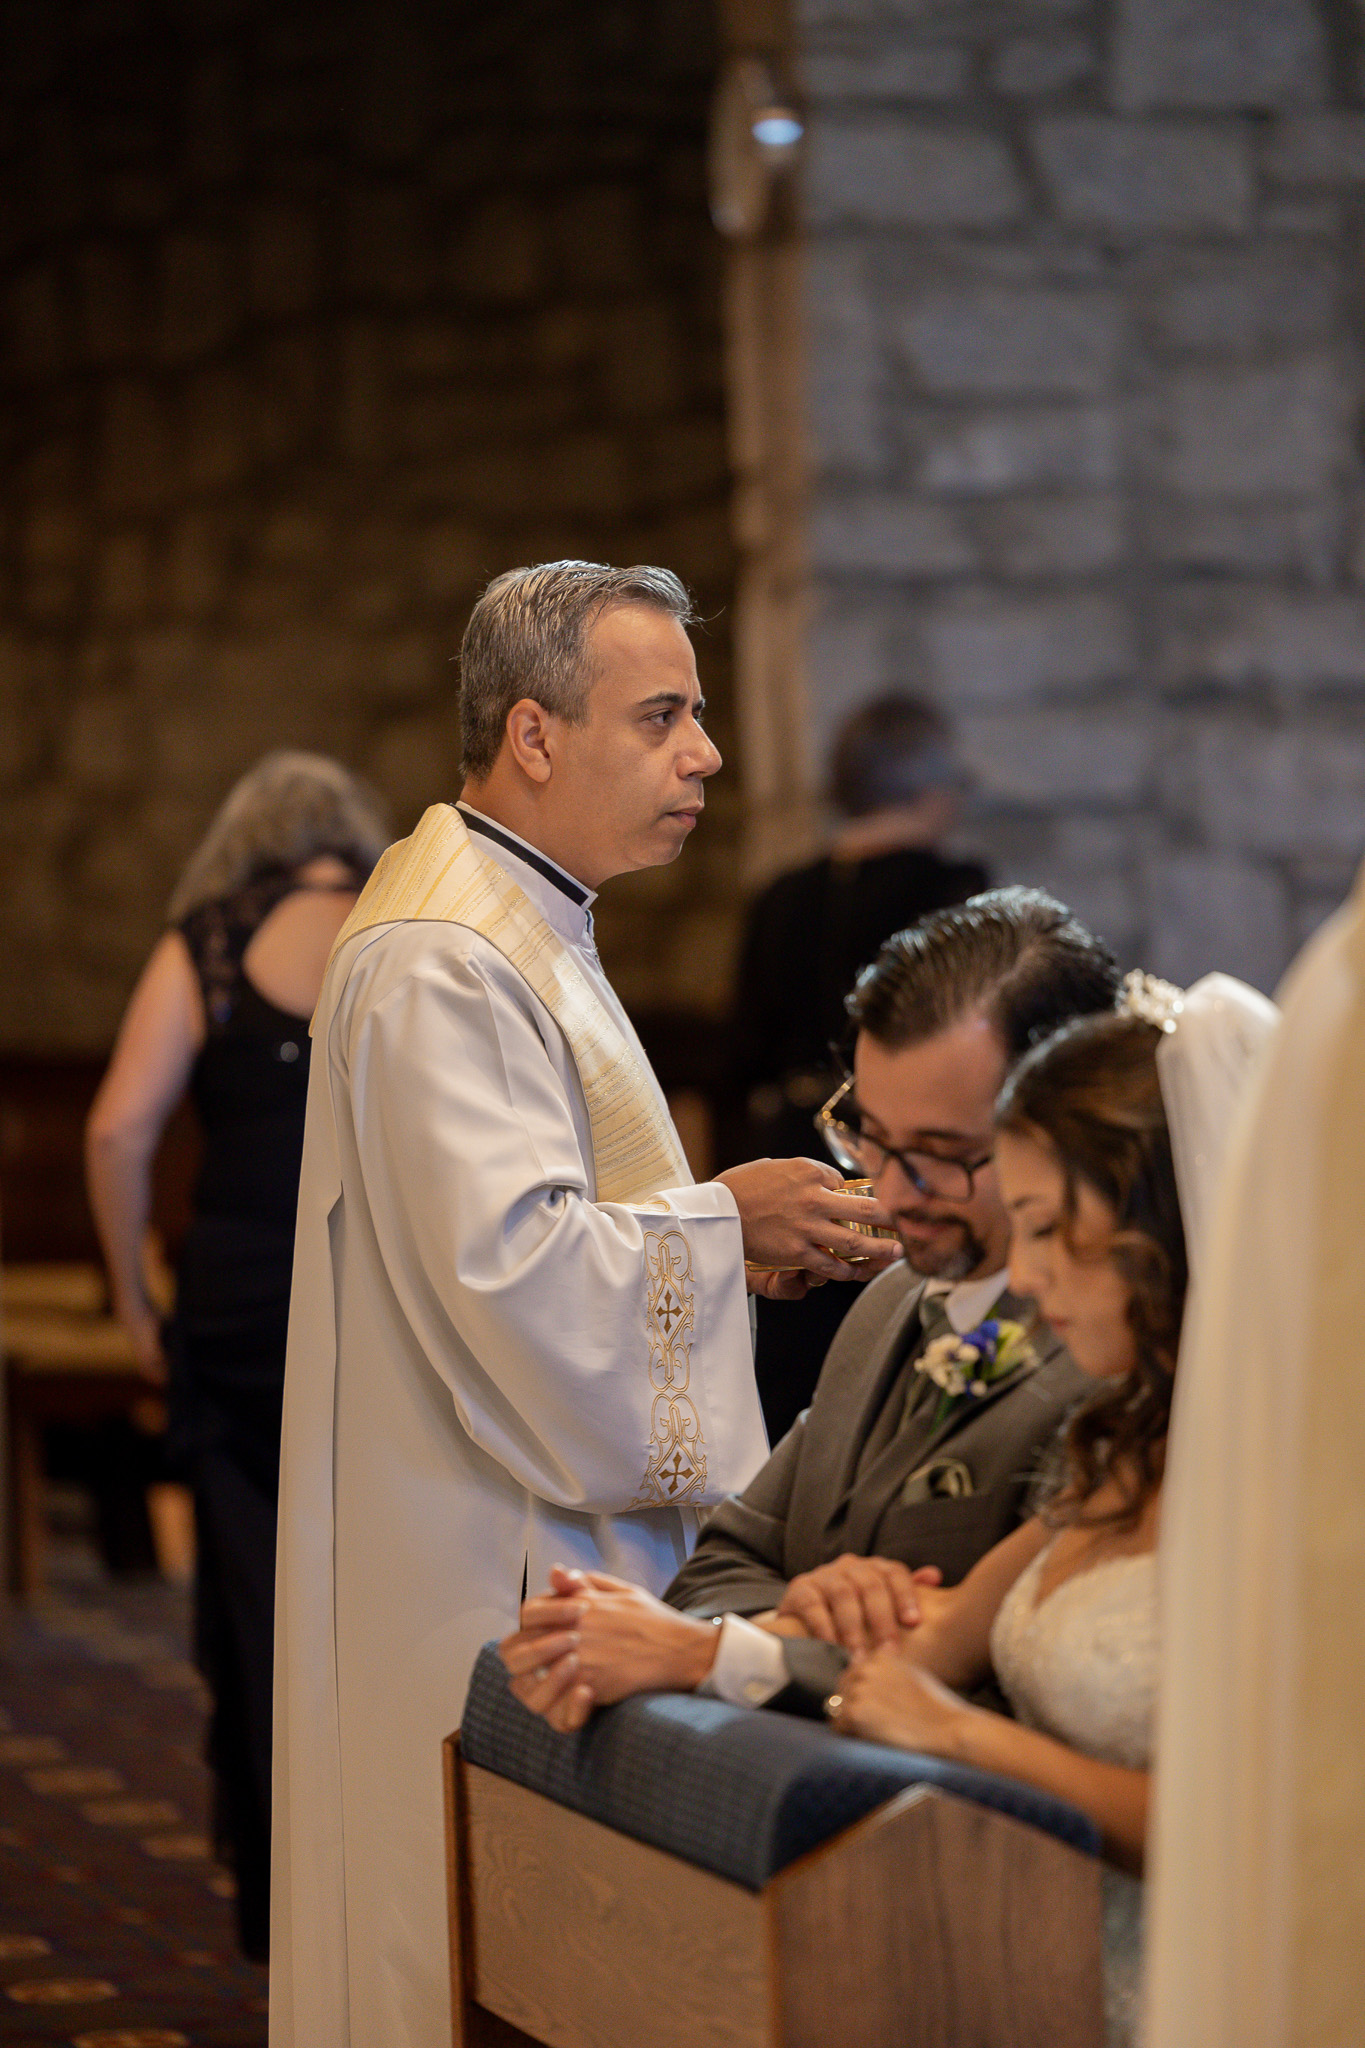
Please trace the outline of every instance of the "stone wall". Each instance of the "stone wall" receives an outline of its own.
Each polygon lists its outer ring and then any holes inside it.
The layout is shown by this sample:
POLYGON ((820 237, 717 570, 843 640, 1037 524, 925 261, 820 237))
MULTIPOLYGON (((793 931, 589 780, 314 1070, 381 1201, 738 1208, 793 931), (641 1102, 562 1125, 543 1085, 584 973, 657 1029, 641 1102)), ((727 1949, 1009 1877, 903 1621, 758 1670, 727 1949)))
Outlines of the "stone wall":
POLYGON ((1365 576, 1360 429, 1365 140, 1358 13, 1348 0, 956 0, 801 0, 810 143, 807 179, 815 477, 810 538, 818 605, 812 648, 816 721, 823 736, 847 706, 892 681, 931 688, 958 714, 983 787, 978 832, 1004 876, 1050 884, 1135 958, 1182 979, 1218 964, 1269 988, 1298 943, 1344 893, 1365 842, 1365 576))
MULTIPOLYGON (((715 618, 698 648, 723 747, 729 739, 729 544, 717 246, 706 212, 702 163, 715 48, 708 0, 582 0, 573 8, 519 0, 481 9, 420 0, 185 0, 169 11, 144 0, 7 0, 0 58, 3 505, 0 520, 0 1048, 106 1045, 180 865, 230 781, 271 745, 318 746, 369 772, 390 797, 398 830, 457 782, 450 660, 480 582, 514 562, 571 554, 672 564, 715 618)), ((680 866, 609 889, 598 924, 617 983, 634 1004, 708 1007, 723 993, 738 803, 732 774, 680 866)))

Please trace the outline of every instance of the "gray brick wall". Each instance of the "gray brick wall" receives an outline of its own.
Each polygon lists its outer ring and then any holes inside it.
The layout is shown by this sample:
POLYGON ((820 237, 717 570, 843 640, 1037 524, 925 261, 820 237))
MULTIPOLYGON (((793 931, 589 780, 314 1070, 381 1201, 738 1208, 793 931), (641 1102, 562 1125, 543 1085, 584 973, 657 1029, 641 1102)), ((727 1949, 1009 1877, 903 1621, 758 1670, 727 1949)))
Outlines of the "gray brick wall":
MULTIPOLYGON (((720 326, 720 251, 706 212, 703 164, 716 47, 709 0, 586 0, 571 9, 517 0, 482 9, 404 0, 184 0, 169 11, 150 0, 7 0, 0 8, 0 404, 5 470, 0 525, 0 1048, 106 1045, 181 863, 231 780, 270 745, 319 746, 368 771, 390 796, 399 829, 457 783, 450 658, 480 582, 513 563, 563 554, 666 561, 684 574, 713 620, 698 648, 723 747, 730 735, 727 605, 732 578, 720 326)), ((605 955, 630 1001, 708 1007, 722 994, 733 918, 738 774, 730 774, 680 866, 609 889, 598 921, 605 955)))
POLYGON ((1046 882, 1109 933, 1128 958, 1185 979, 1215 964, 1271 987, 1295 946, 1345 892, 1365 844, 1365 531, 1361 520, 1362 292, 1365 162, 1358 10, 1309 0, 802 0, 809 153, 814 713, 822 741, 846 708, 891 681, 929 688, 958 715, 982 785, 973 831, 1006 877, 1046 882))

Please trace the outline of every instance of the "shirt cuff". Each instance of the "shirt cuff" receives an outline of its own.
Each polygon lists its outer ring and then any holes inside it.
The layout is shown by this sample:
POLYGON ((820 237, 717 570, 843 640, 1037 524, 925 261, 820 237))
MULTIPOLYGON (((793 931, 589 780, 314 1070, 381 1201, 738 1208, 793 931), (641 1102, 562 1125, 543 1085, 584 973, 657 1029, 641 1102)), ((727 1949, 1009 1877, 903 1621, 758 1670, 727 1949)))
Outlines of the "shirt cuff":
POLYGON ((695 1690, 702 1696, 714 1697, 738 1706, 758 1708, 786 1687, 788 1675, 780 1639, 738 1615, 726 1613, 720 1624, 717 1651, 710 1673, 695 1690))

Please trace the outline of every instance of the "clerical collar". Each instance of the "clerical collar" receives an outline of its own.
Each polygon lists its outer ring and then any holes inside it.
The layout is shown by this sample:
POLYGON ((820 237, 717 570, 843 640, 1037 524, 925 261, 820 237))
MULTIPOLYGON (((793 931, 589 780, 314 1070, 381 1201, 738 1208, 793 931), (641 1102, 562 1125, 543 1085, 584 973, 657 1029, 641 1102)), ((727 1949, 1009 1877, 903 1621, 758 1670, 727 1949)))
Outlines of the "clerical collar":
POLYGON ((945 1312, 953 1329, 960 1335, 976 1328, 985 1320, 1008 1284, 1008 1271, 1004 1270, 981 1278, 954 1283, 936 1279, 928 1280, 925 1289, 926 1295, 942 1298, 945 1312))
POLYGON ((547 856, 505 826, 494 823, 461 799, 456 805, 469 830, 492 841, 533 868, 577 907, 586 910, 595 899, 595 892, 588 890, 565 870, 547 856))

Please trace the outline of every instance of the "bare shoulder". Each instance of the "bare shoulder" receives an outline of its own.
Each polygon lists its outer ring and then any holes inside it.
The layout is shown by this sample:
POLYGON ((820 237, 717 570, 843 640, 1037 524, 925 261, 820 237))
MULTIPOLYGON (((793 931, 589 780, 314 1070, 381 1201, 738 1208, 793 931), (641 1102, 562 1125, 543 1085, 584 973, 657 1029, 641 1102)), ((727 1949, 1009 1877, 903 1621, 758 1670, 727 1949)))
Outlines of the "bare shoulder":
POLYGON ((148 958, 140 983, 179 991, 188 988, 197 989, 197 979, 191 954, 184 936, 179 929, 172 927, 161 935, 148 958))
POLYGON ((179 1094, 204 1039, 205 1021, 198 979, 188 947, 181 933, 173 928, 159 939, 136 985, 121 1024, 111 1061, 91 1109, 88 1128, 95 1143, 134 1131, 158 1133, 179 1094))
POLYGON ((298 1015, 309 1015, 316 1004, 332 947, 357 898, 352 891, 304 889, 287 896, 271 911, 254 934, 243 956, 243 972, 263 997, 285 1011, 298 1015))
POLYGON ((1156 1552, 1160 1512, 1160 1489, 1147 1499, 1135 1526, 1116 1526, 1103 1518, 1123 1509, 1124 1497, 1116 1485, 1108 1481, 1088 1503, 1089 1512, 1057 1532, 1038 1588, 1040 1600, 1068 1580, 1098 1566, 1120 1559, 1151 1556, 1156 1552))
POLYGON ((135 986, 121 1029, 121 1039, 134 1035, 144 1044, 148 1036, 186 1034, 197 1040, 203 1037, 203 1017, 198 978, 187 942, 179 930, 172 928, 163 933, 154 947, 135 986))
POLYGON ((329 934, 329 944, 334 939, 357 901, 357 892, 350 890, 318 889, 297 889, 281 900, 262 922, 253 936, 251 946, 265 945, 277 934, 293 940, 314 932, 329 934))

